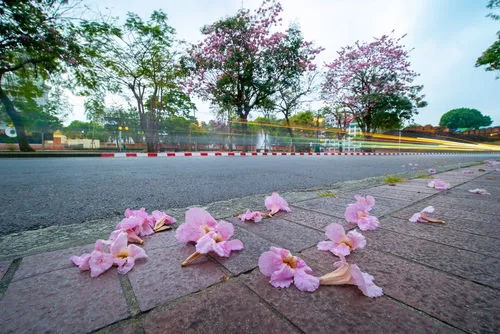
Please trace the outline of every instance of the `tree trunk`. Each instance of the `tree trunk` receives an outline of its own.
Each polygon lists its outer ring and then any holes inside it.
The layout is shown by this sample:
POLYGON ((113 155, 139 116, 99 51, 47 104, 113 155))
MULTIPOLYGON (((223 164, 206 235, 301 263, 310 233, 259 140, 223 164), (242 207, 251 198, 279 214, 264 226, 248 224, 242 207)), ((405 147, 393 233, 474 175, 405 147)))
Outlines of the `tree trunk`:
POLYGON ((294 152, 295 152, 295 143, 293 130, 290 124, 290 122, 288 116, 285 115, 285 119, 286 121, 287 127, 291 140, 291 151, 294 152))
POLYGON ((25 152, 33 152, 35 151, 29 144, 26 137, 23 120, 20 113, 16 111, 14 106, 12 102, 3 90, 0 85, 0 99, 5 108, 7 114, 15 125, 18 141, 20 151, 25 152))

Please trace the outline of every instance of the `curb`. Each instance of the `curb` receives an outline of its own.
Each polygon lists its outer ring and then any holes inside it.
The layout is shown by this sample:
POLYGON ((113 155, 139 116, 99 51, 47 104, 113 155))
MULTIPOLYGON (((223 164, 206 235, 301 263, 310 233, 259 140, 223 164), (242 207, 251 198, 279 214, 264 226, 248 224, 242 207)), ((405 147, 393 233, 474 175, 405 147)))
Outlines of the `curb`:
POLYGON ((171 152, 149 153, 128 153, 124 152, 110 153, 101 153, 99 157, 108 158, 150 157, 197 157, 220 156, 226 157, 247 156, 325 156, 385 156, 408 155, 454 155, 458 154, 465 155, 484 154, 482 153, 466 153, 458 152, 454 153, 444 152, 383 152, 376 153, 370 152, 246 152, 240 151, 242 152, 171 152))

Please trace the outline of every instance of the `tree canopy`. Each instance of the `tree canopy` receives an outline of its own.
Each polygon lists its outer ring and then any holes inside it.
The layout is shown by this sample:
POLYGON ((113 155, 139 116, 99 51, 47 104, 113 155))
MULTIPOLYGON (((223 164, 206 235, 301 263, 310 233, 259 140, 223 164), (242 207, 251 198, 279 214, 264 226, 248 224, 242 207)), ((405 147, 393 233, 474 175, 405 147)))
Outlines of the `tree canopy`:
MULTIPOLYGON (((476 61, 476 67, 485 66, 485 71, 499 71, 500 74, 500 31, 496 31, 497 39, 489 48, 485 50, 482 54, 476 61)), ((488 0, 487 8, 492 10, 496 10, 500 9, 500 0, 488 0)), ((486 16, 491 18, 496 21, 500 21, 500 14, 493 12, 491 12, 486 16)), ((497 74, 497 80, 499 77, 497 74)))
POLYGON ((482 114, 481 112, 476 109, 466 108, 457 108, 449 111, 442 115, 440 120, 439 125, 448 127, 450 130, 454 130, 462 128, 468 128, 477 129, 483 126, 488 126, 492 124, 491 118, 482 114))

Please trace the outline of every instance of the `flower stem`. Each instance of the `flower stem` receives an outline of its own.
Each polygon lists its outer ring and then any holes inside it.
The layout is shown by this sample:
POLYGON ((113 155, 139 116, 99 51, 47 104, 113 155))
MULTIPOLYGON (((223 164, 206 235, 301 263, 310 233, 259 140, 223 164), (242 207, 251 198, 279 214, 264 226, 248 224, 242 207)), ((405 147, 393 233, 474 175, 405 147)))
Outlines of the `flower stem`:
POLYGON ((198 258, 200 255, 201 257, 201 253, 197 252, 195 252, 192 254, 185 260, 181 263, 181 267, 185 267, 186 266, 191 262, 198 258))

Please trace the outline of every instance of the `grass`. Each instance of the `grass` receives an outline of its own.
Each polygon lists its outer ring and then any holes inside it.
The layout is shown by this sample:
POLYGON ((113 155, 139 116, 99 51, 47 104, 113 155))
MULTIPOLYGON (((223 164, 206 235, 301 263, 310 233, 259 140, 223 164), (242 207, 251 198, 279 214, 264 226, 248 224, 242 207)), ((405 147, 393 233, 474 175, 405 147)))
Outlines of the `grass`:
POLYGON ((432 175, 426 174, 419 174, 421 175, 417 175, 416 178, 423 179, 432 179, 433 177, 432 175))
POLYGON ((407 179, 398 176, 388 175, 389 176, 384 177, 383 181, 386 183, 390 184, 394 184, 400 182, 405 182, 406 180, 407 179))
POLYGON ((325 191, 317 194, 321 197, 332 197, 337 198, 338 196, 338 195, 330 191, 325 191))

